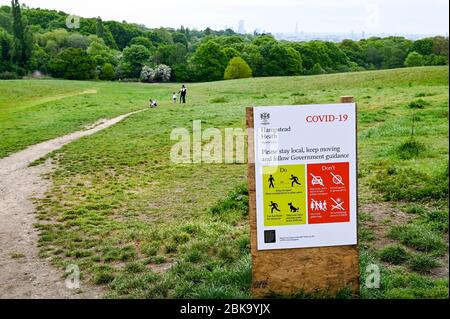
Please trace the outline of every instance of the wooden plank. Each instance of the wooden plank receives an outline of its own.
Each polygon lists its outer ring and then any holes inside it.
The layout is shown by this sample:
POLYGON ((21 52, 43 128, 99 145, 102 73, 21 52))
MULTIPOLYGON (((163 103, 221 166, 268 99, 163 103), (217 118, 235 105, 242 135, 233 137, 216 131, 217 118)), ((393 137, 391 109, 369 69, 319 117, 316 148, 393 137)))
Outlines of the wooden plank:
MULTIPOLYGON (((345 288, 351 289, 355 295, 359 295, 359 254, 357 245, 329 247, 257 251, 257 242, 255 162, 254 164, 253 107, 248 107, 247 112, 247 126, 249 130, 248 143, 248 177, 249 199, 249 216, 251 239, 252 271, 253 275, 252 294, 254 298, 262 298, 276 295, 288 295, 300 292, 311 293, 323 292, 327 294, 333 295, 345 288)), ((354 97, 341 97, 341 103, 354 103, 354 97)))

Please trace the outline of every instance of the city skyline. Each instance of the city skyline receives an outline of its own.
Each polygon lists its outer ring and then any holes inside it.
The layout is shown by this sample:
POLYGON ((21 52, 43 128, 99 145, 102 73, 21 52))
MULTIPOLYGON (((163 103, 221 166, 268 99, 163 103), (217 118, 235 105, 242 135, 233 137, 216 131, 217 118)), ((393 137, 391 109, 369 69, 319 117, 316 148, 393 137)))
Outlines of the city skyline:
MULTIPOLYGON (((381 0, 358 1, 354 0, 343 0, 338 3, 328 0, 303 0, 299 1, 291 0, 274 1, 264 0, 209 0, 199 0, 191 3, 175 0, 167 0, 162 3, 148 3, 136 0, 128 0, 126 11, 122 7, 123 2, 117 0, 105 1, 101 0, 97 1, 79 0, 75 2, 67 0, 30 0, 22 2, 31 7, 57 10, 87 18, 100 16, 105 20, 125 21, 144 25, 149 28, 166 27, 178 28, 182 25, 192 29, 203 30, 207 27, 217 30, 229 27, 239 33, 245 32, 251 33, 255 30, 276 34, 321 33, 337 34, 342 33, 395 35, 402 34, 431 35, 448 35, 448 13, 449 3, 445 0, 399 0, 395 1, 381 0)), ((11 0, 0 0, 0 5, 9 5, 11 0)))

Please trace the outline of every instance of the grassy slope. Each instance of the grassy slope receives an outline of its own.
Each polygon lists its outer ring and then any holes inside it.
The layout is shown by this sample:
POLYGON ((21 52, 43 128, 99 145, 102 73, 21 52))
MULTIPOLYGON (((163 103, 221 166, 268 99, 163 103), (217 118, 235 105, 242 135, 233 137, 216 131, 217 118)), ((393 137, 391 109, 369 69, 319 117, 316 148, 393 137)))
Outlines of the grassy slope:
MULTIPOLYGON (((415 185, 423 180, 430 184, 444 176, 448 155, 448 67, 436 67, 291 78, 265 78, 189 85, 189 105, 183 106, 170 104, 171 92, 177 89, 178 85, 154 85, 84 82, 42 81, 0 82, 0 124, 0 157, 34 143, 75 130, 102 117, 109 117, 144 107, 149 97, 156 97, 162 107, 134 116, 112 128, 64 147, 57 155, 60 165, 53 177, 54 187, 40 204, 41 240, 42 256, 53 256, 56 264, 78 263, 85 275, 95 282, 109 284, 109 297, 248 297, 251 275, 248 245, 245 189, 232 190, 245 182, 246 165, 175 165, 170 162, 169 153, 173 142, 168 138, 173 127, 192 128, 192 120, 201 119, 204 127, 245 127, 245 106, 323 103, 336 102, 341 95, 354 95, 359 103, 359 130, 360 188, 361 204, 380 200, 394 192, 388 185, 377 183, 382 180, 400 181, 393 204, 409 205, 407 201, 415 201, 419 207, 427 207, 417 220, 429 217, 429 208, 447 210, 442 194, 448 191, 442 183, 428 191, 417 194, 415 185), (397 148, 409 138, 412 111, 406 105, 424 95, 427 106, 417 112, 417 138, 425 147, 417 156, 409 159, 397 148), (60 98, 93 89, 99 93, 60 98), (27 90, 14 94, 12 88, 27 86, 27 90), (410 169, 423 175, 415 177, 404 169, 410 169), (17 104, 13 105, 9 102, 13 97, 17 104), (172 267, 166 272, 157 272, 172 267)), ((382 290, 363 290, 363 297, 448 297, 448 279, 438 280, 409 271, 406 265, 397 269, 385 264, 382 290)), ((362 264, 380 261, 377 252, 363 242, 362 264)), ((435 231, 441 240, 445 231, 435 231)), ((403 240, 408 249, 415 245, 403 240)))

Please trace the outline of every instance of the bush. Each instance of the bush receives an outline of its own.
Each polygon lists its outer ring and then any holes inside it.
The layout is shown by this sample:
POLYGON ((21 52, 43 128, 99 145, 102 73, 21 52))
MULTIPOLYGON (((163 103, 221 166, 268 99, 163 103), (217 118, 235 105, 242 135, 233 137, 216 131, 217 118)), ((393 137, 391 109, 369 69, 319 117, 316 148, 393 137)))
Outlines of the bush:
POLYGON ((155 72, 152 68, 148 66, 144 66, 141 71, 140 78, 141 81, 144 82, 148 83, 153 82, 155 76, 155 72))
POLYGON ((170 80, 172 71, 170 67, 166 65, 162 64, 158 65, 157 65, 154 70, 154 81, 164 82, 168 82, 170 80))
POLYGON ((415 67, 422 66, 425 64, 424 57, 420 54, 414 51, 414 52, 409 53, 409 54, 405 60, 405 61, 404 65, 407 67, 415 67))
POLYGON ((385 247, 381 252, 380 250, 380 258, 382 261, 397 265, 404 263, 409 257, 409 255, 407 251, 403 246, 399 245, 393 245, 385 247))
POLYGON ((49 64, 49 70, 51 75, 55 77, 67 79, 78 80, 85 80, 92 79, 96 77, 96 64, 93 58, 87 54, 85 50, 72 48, 64 50, 51 60, 49 64))
POLYGON ((101 69, 100 78, 103 80, 111 80, 114 78, 115 74, 115 70, 112 64, 108 63, 107 63, 103 65, 101 69))
POLYGON ((249 65, 240 57, 233 57, 235 58, 231 59, 224 73, 224 78, 225 80, 236 79, 251 78, 253 73, 249 65))
POLYGON ((0 75, 0 80, 11 80, 18 79, 20 78, 15 72, 11 72, 5 71, 7 72, 1 72, 0 75))

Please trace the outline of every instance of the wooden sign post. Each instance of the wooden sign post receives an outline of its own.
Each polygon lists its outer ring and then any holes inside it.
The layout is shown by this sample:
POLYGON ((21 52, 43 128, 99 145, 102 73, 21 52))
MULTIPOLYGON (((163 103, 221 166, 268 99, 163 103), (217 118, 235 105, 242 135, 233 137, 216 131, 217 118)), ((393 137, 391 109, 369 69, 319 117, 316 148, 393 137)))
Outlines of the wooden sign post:
MULTIPOLYGON (((353 245, 341 245, 304 248, 264 250, 258 249, 257 206, 255 160, 255 142, 253 133, 248 136, 248 157, 249 211, 251 238, 251 250, 253 269, 253 276, 252 293, 254 298, 262 298, 277 295, 290 295, 296 293, 322 293, 332 296, 343 289, 350 289, 355 295, 359 295, 359 258, 357 242, 353 245)), ((250 107, 247 111, 247 128, 254 129, 254 109, 250 107)), ((354 103, 353 97, 341 97, 341 103, 354 103)))

